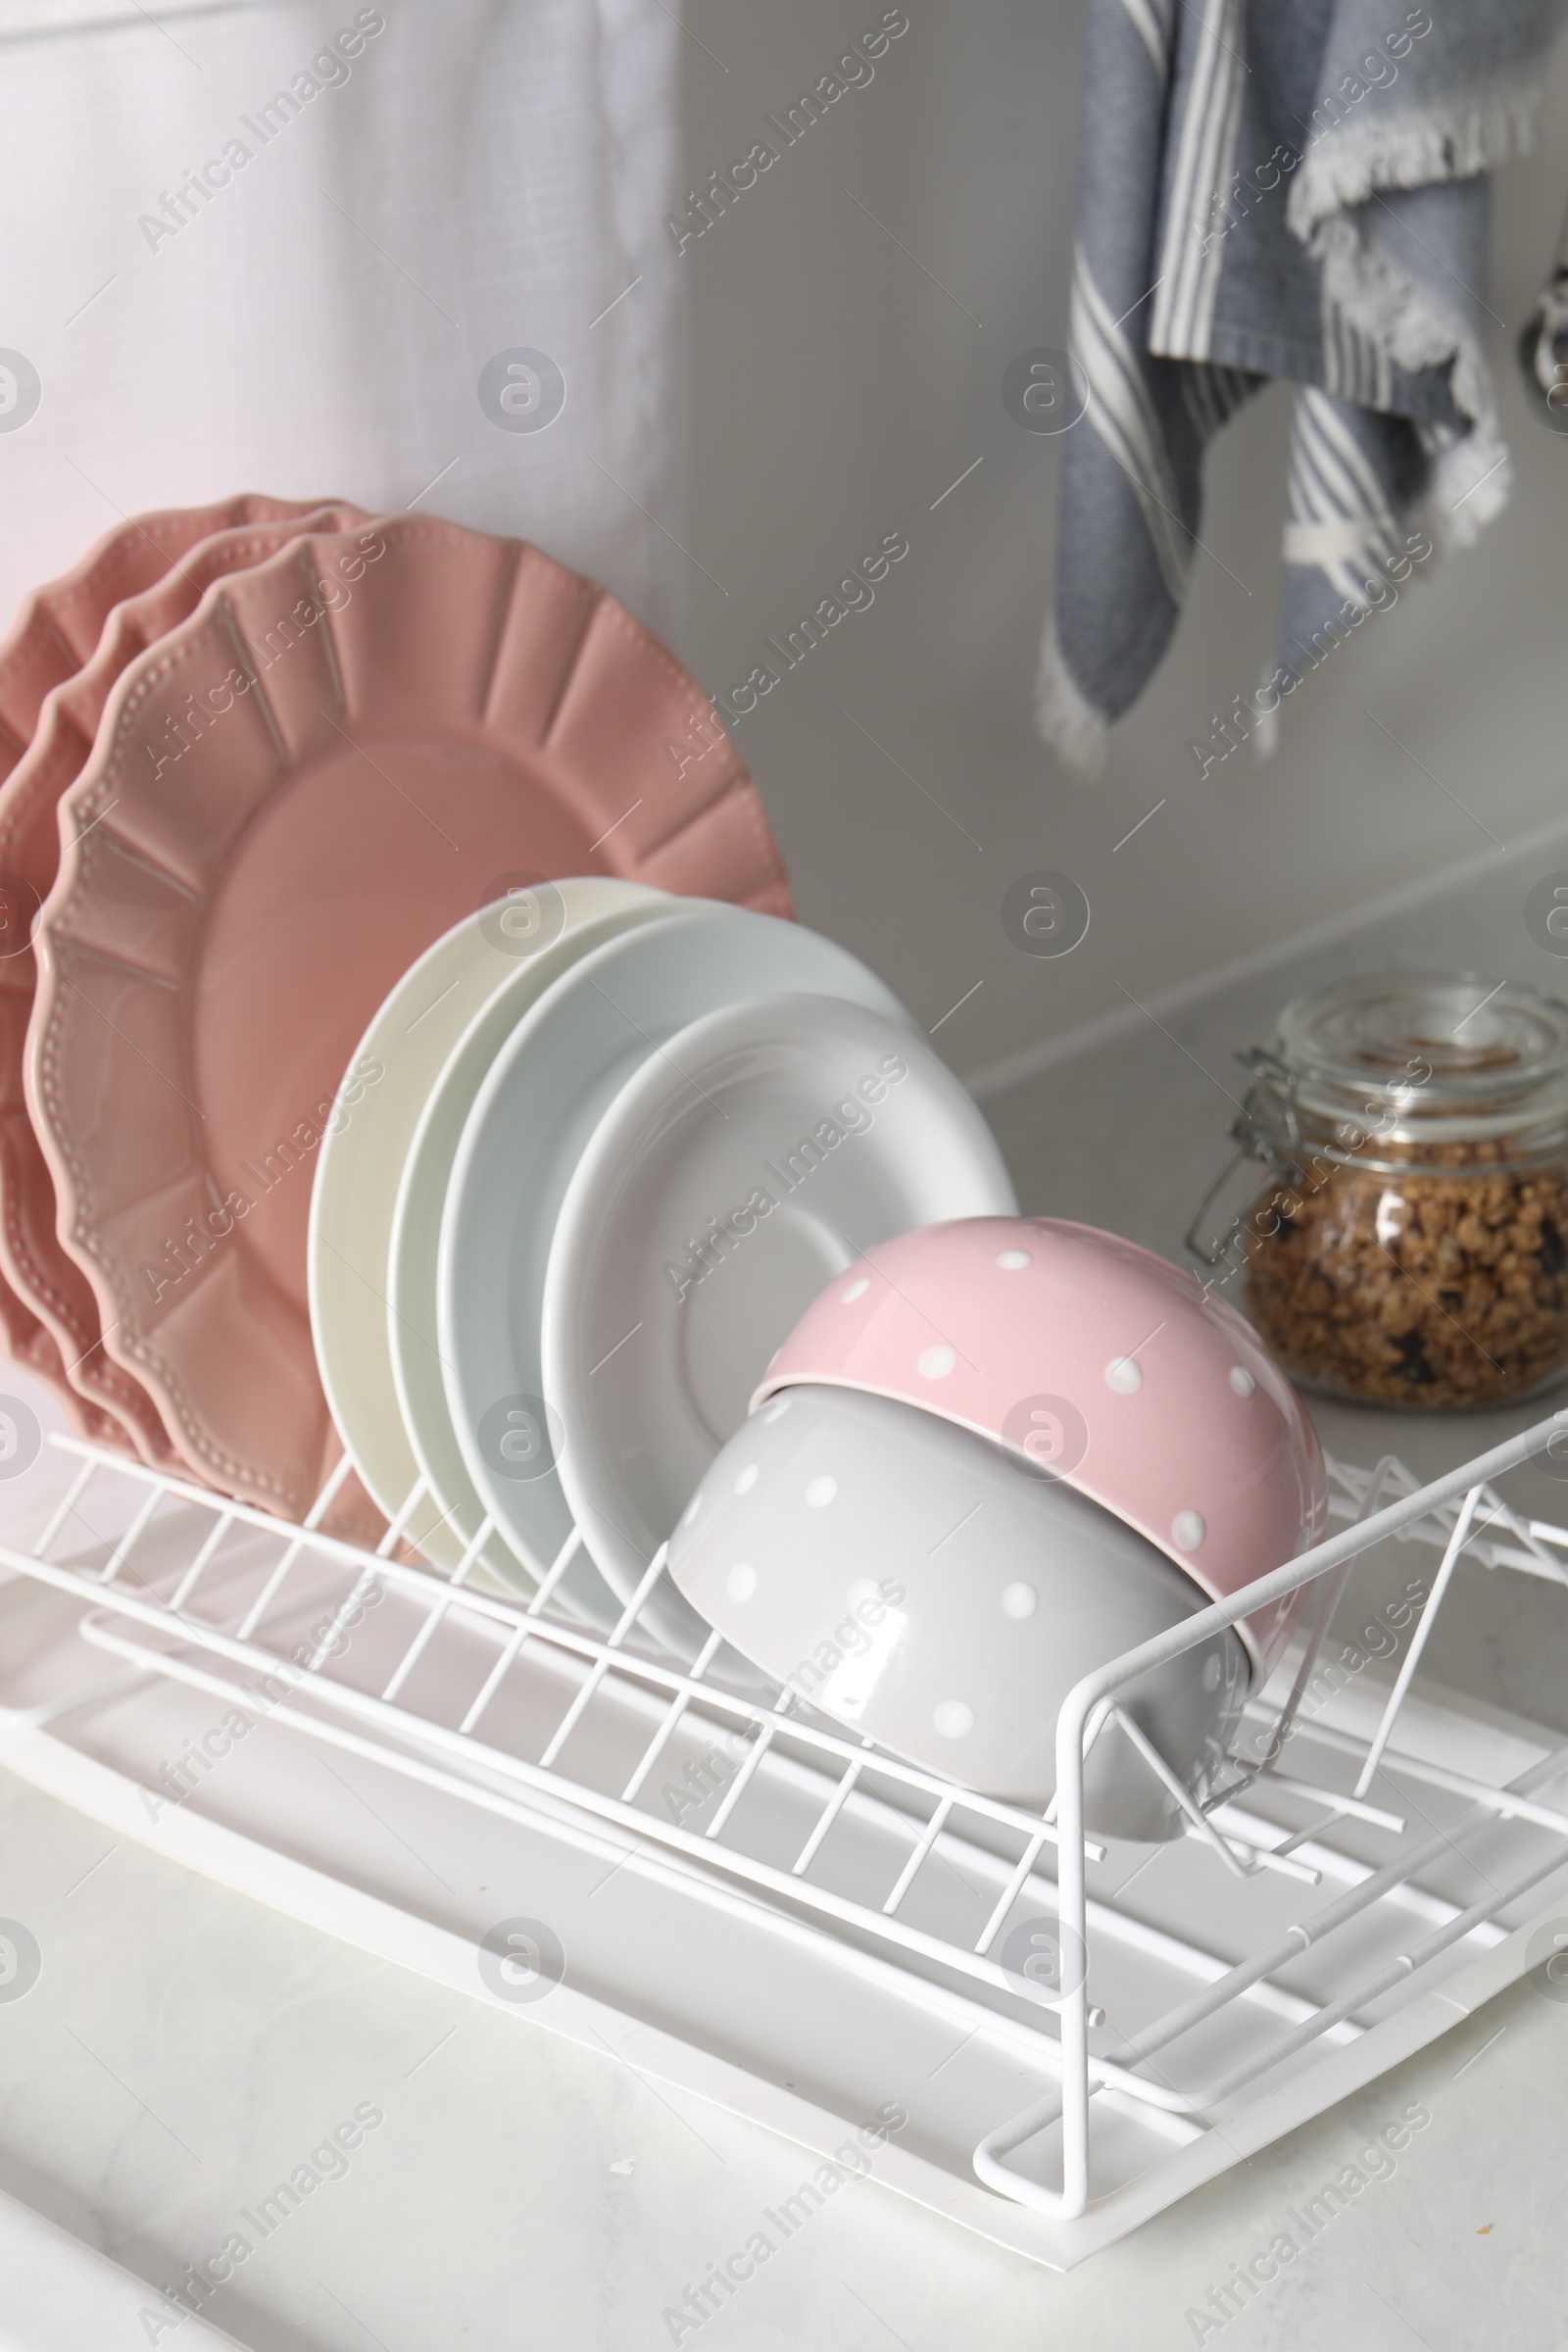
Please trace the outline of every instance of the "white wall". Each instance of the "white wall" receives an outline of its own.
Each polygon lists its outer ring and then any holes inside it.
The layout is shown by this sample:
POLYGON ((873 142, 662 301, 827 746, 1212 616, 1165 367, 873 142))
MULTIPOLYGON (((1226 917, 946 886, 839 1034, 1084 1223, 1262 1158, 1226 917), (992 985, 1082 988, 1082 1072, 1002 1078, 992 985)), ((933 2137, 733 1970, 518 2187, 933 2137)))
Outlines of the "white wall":
POLYGON ((526 535, 597 576, 666 630, 679 614, 662 519, 680 403, 666 381, 673 258, 659 224, 677 110, 674 51, 685 43, 659 0, 388 0, 345 81, 311 98, 251 159, 172 237, 139 226, 187 172, 203 167, 362 10, 356 0, 0 0, 0 347, 23 351, 42 378, 42 404, 22 430, 0 430, 0 627, 28 589, 68 567, 124 515, 255 490, 297 499, 341 495, 373 510, 411 506, 488 530, 526 535), (537 435, 499 430, 479 408, 477 379, 498 350, 541 347, 565 372, 567 403, 558 422, 537 435), (639 292, 602 314, 640 275, 639 292))
MULTIPOLYGON (((1289 707, 1281 756, 1264 770, 1244 751, 1200 782, 1185 745, 1216 705, 1251 687, 1274 641, 1288 403, 1277 388, 1242 416, 1212 455, 1205 541, 1178 642, 1094 788, 1066 780, 1033 736, 1029 692, 1050 569, 1059 444, 1014 427, 999 399, 1004 367, 1022 348, 1065 341, 1082 6, 906 0, 910 24, 866 87, 849 94, 680 261, 693 314, 687 656, 711 691, 745 678, 760 651, 887 530, 906 531, 911 548, 867 612, 851 615, 737 730, 788 856, 802 915, 868 955, 930 1026, 981 981, 936 1041, 966 1075, 984 1071, 1079 1023, 1270 945, 1376 894, 1493 849, 1564 809, 1568 447, 1524 413, 1510 344, 1549 258, 1568 178, 1568 57, 1556 59, 1537 159, 1501 178, 1495 209, 1493 355, 1519 478, 1512 507, 1480 545, 1373 621, 1289 707), (1077 877, 1094 907, 1090 937, 1061 961, 1027 958, 1004 939, 999 903, 1015 875, 1044 866, 1077 877), (933 513, 932 502, 978 457, 980 468, 933 513), (1167 806, 1119 851, 1112 848, 1163 796, 1167 806), (957 818, 978 849, 893 763, 957 818), (1369 710, 1415 755, 1395 751, 1369 710)), ((881 9, 845 0, 686 0, 685 144, 692 174, 728 165, 881 9)))
POLYGON ((350 0, 0 1, 0 344, 28 351, 44 375, 44 406, 24 432, 0 434, 0 609, 72 561, 120 514, 254 487, 401 506, 440 473, 425 510, 530 535, 602 576, 671 636, 706 684, 721 694, 884 533, 906 533, 909 557, 738 729, 790 861, 803 916, 866 954, 931 1026, 973 990, 936 1038, 958 1069, 982 1074, 1081 1023, 1291 935, 1377 892, 1512 840, 1560 807, 1567 446, 1523 413, 1508 344, 1547 259, 1568 175, 1568 58, 1553 71, 1541 156, 1498 187, 1495 355, 1520 478, 1512 509, 1478 549, 1378 618, 1299 696, 1272 769, 1239 755, 1200 783, 1184 746, 1216 704, 1250 685, 1273 642, 1284 487, 1285 396, 1254 403, 1215 450, 1202 558, 1178 644, 1093 789, 1063 779, 1033 736, 1028 702, 1050 568, 1058 444, 1018 430, 999 399, 1008 359, 1065 335, 1082 0, 907 0, 909 31, 712 230, 675 259, 653 197, 678 70, 688 175, 728 164, 881 13, 884 0, 684 0, 684 33, 655 0, 386 0, 387 32, 209 212, 153 255, 135 216, 355 11, 350 0), (574 387, 559 425, 535 439, 494 431, 474 398, 482 361, 514 341, 556 351, 574 387), (1075 874, 1095 909, 1089 939, 1063 961, 1028 959, 1005 942, 998 909, 1010 880, 1040 866, 1075 874), (666 289, 690 318, 689 399, 662 387, 666 289), (639 47, 606 103, 587 101, 629 23, 639 47), (684 426, 687 502, 675 505, 666 436, 684 426), (1370 707, 1479 822, 1377 732, 1370 707), (595 326, 592 318, 639 270, 644 282, 595 326), (1113 847, 1163 796, 1167 805, 1119 851, 1113 847))

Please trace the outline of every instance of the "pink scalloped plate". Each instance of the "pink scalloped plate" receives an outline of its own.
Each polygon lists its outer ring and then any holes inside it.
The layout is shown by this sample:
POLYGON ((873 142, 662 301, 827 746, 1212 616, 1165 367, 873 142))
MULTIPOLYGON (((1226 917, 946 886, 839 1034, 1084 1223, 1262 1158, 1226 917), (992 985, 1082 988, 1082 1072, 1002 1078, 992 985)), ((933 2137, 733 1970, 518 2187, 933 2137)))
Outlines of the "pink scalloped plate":
POLYGON ((151 512, 127 518, 105 534, 69 572, 37 589, 24 601, 0 647, 0 779, 8 773, 29 742, 46 696, 91 658, 113 607, 155 584, 199 542, 221 530, 307 514, 323 500, 286 501, 256 494, 242 494, 207 506, 151 512))
POLYGON ((178 1451, 202 1477, 266 1506, 296 1514, 308 1505, 335 1446, 312 1348, 305 1268, 315 1147, 374 1073, 343 1074, 358 1039, 392 985, 435 937, 520 879, 599 871, 788 914, 788 885, 757 793, 700 687, 608 593, 526 545, 405 515, 377 522, 378 555, 358 553, 362 534, 303 537, 264 564, 213 585, 192 616, 131 666, 117 686, 85 771, 62 802, 62 871, 38 923, 38 993, 27 1043, 27 1102, 57 1188, 61 1237, 94 1286, 108 1349, 152 1393, 178 1451))
MULTIPOLYGON (((267 560, 288 541, 312 530, 340 531, 369 519, 358 509, 338 502, 308 509, 281 520, 220 530, 199 541, 154 584, 111 610, 91 660, 46 697, 29 745, 0 788, 0 885, 7 906, 30 917, 54 886, 60 863, 59 802, 82 772, 113 688, 126 667, 193 612, 211 583, 267 560)), ((0 955, 0 1271, 56 1342, 68 1382, 83 1399, 116 1417, 144 1460, 168 1462, 172 1450, 156 1404, 138 1380, 105 1351, 98 1301, 86 1277, 59 1241, 54 1181, 28 1115, 24 1094, 24 1042, 37 977, 30 945, 24 939, 13 955, 0 955)))
POLYGON ((63 1357, 51 1334, 6 1284, 0 1287, 0 1344, 7 1358, 40 1378, 63 1402, 73 1427, 85 1437, 124 1449, 129 1442, 119 1418, 84 1402, 68 1378, 63 1357))
MULTIPOLYGON (((312 506, 247 494, 212 506, 144 514, 114 527, 70 572, 38 589, 24 602, 0 647, 0 780, 7 776, 29 744, 48 694, 88 659, 115 603, 154 581, 194 544, 223 526, 309 511, 312 506)), ((83 1398, 68 1375, 68 1362, 54 1334, 0 1272, 0 1332, 6 1354, 46 1381, 84 1435, 123 1446, 127 1434, 120 1417, 83 1398)), ((31 902, 15 904, 0 885, 0 942, 32 911, 31 902)))

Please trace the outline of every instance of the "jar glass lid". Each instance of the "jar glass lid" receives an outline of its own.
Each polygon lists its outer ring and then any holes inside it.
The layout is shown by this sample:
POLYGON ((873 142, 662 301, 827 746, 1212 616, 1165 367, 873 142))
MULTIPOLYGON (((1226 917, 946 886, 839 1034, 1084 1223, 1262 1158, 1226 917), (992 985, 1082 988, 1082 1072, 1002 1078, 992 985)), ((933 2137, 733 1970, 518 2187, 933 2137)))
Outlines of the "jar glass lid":
POLYGON ((1568 1005, 1524 986, 1480 976, 1396 972, 1343 979, 1293 1001, 1280 1016, 1273 1057, 1298 1108, 1335 1118, 1387 1107, 1406 1133, 1481 1136, 1568 1115, 1568 1005))

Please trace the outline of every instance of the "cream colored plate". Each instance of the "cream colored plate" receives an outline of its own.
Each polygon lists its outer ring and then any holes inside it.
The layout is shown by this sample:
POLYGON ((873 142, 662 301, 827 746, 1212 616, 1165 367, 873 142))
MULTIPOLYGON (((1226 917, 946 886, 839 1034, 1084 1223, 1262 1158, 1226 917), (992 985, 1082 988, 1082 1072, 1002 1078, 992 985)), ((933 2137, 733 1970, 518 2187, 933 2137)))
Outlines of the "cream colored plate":
MULTIPOLYGON (((366 1487, 390 1519, 402 1508, 421 1471, 399 1402, 388 1344, 388 1261, 398 1192, 413 1139, 435 1082, 473 1016, 504 991, 519 1010, 572 957, 574 940, 596 945, 617 921, 663 903, 663 894, 623 880, 590 877, 540 884, 467 917, 437 941, 393 988, 361 1041, 340 1092, 338 1115, 322 1142, 312 1201, 309 1246, 310 1315, 321 1377, 337 1428, 366 1487)), ((452 1495, 422 1501, 407 1533, 440 1566, 456 1566, 466 1545, 451 1520, 452 1495)), ((511 1548, 498 1539, 483 1556, 491 1569, 515 1582, 511 1548)))

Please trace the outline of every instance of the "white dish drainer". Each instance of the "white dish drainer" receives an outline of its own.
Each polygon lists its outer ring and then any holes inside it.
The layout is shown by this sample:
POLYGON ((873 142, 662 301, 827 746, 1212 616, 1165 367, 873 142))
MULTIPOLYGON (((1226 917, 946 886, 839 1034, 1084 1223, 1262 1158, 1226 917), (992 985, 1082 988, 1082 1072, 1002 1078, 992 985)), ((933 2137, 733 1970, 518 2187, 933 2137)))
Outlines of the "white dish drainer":
POLYGON ((886 2182, 1039 2261, 1063 2268, 1407 2055, 1523 1971, 1544 1902, 1568 1888, 1568 1742, 1419 1680, 1416 1671, 1460 1559, 1568 1585, 1568 1529, 1517 1514, 1494 1484, 1568 1427, 1561 1413, 1422 1488, 1391 1455, 1371 1470, 1331 1462, 1335 1533, 1316 1548, 1079 1684, 1058 1716, 1057 1803, 1042 1817, 906 1764, 743 1676, 727 1682, 718 1636, 682 1659, 642 1635, 662 1553, 608 1636, 551 1610, 576 1537, 527 1601, 474 1579, 488 1521, 451 1575, 406 1554, 424 1494, 417 1488, 374 1553, 323 1531, 339 1479, 299 1527, 72 1438, 54 1440, 75 1471, 29 1550, 0 1544, 0 1759, 131 1833, 367 1943, 759 2119, 821 2152, 890 2097, 909 2118, 875 2168, 886 2182), (1166 1768, 1119 1706, 1138 1675, 1307 1582, 1306 1635, 1249 1713, 1232 1776, 1167 1847, 1104 1846, 1082 1831, 1083 1755, 1102 1725, 1116 1716, 1173 1789, 1166 1768), (1352 1568, 1393 1538, 1438 1568, 1402 1605, 1404 1634, 1393 1681, 1326 1664, 1323 1644, 1352 1568), (540 1973, 509 1993, 474 1965, 504 1885, 540 1973), (347 1806, 305 1768, 325 1752, 374 1780, 375 1802, 327 1764, 347 1806), (228 1747, 213 1750, 213 1701, 227 1701, 228 1747), (360 1805, 398 1842, 381 1861, 360 1805))

